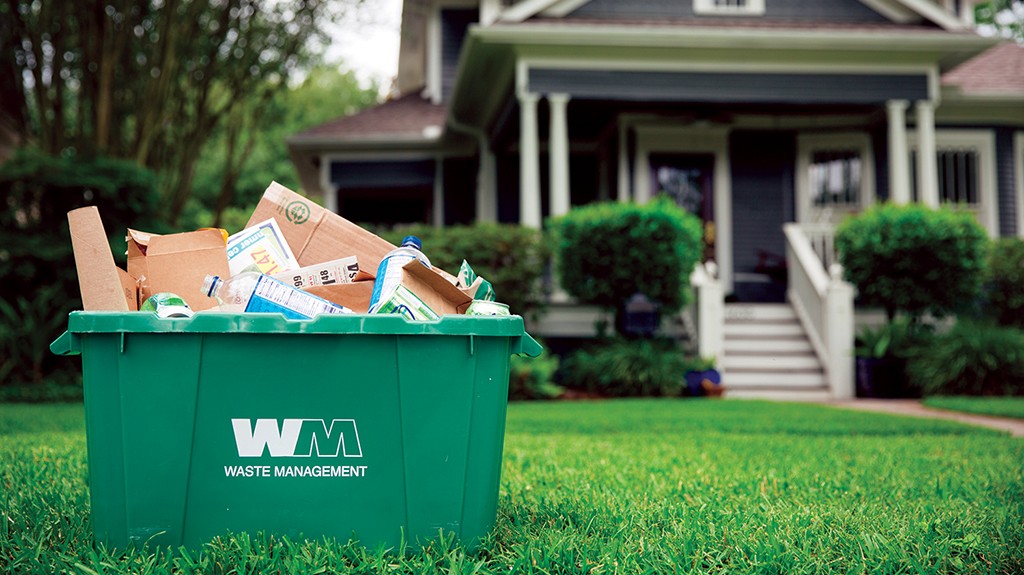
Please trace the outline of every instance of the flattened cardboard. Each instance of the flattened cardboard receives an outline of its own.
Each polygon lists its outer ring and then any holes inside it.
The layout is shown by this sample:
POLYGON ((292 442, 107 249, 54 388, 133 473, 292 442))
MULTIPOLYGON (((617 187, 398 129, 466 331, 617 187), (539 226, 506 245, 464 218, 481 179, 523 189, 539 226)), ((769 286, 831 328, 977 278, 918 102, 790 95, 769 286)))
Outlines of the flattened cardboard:
POLYGON ((442 276, 433 268, 428 268, 416 259, 403 266, 403 276, 402 283, 415 294, 435 312, 440 315, 463 314, 472 302, 472 298, 442 276))
MULTIPOLYGON (((375 275, 381 261, 395 246, 389 242, 283 186, 276 182, 271 182, 245 227, 250 227, 271 218, 276 220, 285 238, 302 267, 353 255, 357 257, 361 269, 371 275, 375 275)), ((442 270, 436 270, 448 281, 454 285, 456 278, 442 270)))
POLYGON ((128 311, 138 311, 139 307, 138 296, 138 280, 125 271, 118 267, 116 269, 128 307, 128 311))
POLYGON ((303 290, 327 300, 345 307, 356 313, 367 313, 374 284, 372 279, 368 281, 357 281, 352 283, 304 287, 303 290))
POLYGON ((202 230, 177 234, 161 235, 129 230, 128 241, 128 273, 139 279, 139 301, 143 302, 155 293, 168 292, 182 297, 195 312, 217 306, 216 300, 199 292, 206 275, 230 276, 225 243, 222 234, 216 230, 202 230))
POLYGON ((113 256, 98 210, 94 205, 68 211, 68 220, 84 311, 129 311, 129 306, 113 256))

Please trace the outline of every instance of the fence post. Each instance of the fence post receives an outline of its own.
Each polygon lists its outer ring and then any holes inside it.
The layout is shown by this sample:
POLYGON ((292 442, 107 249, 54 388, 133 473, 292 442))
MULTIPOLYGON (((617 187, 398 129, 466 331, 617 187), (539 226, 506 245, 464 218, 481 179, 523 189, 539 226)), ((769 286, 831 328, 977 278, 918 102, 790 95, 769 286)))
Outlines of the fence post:
POLYGON ((829 363, 829 382, 834 399, 848 399, 854 397, 854 304, 854 287, 842 279, 842 266, 834 263, 829 269, 830 279, 825 296, 826 343, 829 363))

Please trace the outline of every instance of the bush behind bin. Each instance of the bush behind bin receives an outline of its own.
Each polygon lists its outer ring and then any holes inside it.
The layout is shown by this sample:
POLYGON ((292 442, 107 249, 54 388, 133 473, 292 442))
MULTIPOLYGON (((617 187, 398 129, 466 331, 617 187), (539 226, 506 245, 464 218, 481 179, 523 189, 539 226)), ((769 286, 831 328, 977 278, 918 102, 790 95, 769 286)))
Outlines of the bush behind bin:
POLYGON ((0 167, 0 273, 4 280, 0 287, 0 398, 42 401, 74 397, 77 393, 54 392, 54 387, 81 386, 78 361, 48 353, 48 344, 65 326, 68 313, 82 307, 67 219, 68 211, 87 205, 99 207, 117 263, 125 265, 123 229, 132 226, 146 226, 159 232, 163 229, 153 218, 159 211, 153 174, 131 162, 101 157, 55 157, 25 148, 0 167))
POLYGON ((667 339, 643 339, 631 340, 620 338, 611 338, 577 350, 564 360, 562 384, 568 388, 587 391, 609 397, 680 396, 686 386, 685 373, 692 370, 700 371, 713 367, 713 363, 707 360, 685 356, 673 340, 667 339))
POLYGON ((997 240, 990 250, 984 291, 985 295, 984 299, 989 315, 1001 325, 1024 329, 1024 239, 1007 237, 997 240))
POLYGON ((703 252, 701 221, 666 198, 660 197, 644 205, 614 202, 603 202, 580 207, 553 221, 557 244, 559 277, 562 288, 581 302, 618 310, 635 293, 640 292, 659 305, 664 313, 676 312, 689 301, 689 277, 703 252))
POLYGON ((1009 395, 1024 396, 1024 331, 1014 328, 995 325, 982 322, 961 320, 947 332, 937 336, 926 346, 921 346, 907 359, 906 372, 909 381, 926 395, 972 395, 995 396, 1009 395))

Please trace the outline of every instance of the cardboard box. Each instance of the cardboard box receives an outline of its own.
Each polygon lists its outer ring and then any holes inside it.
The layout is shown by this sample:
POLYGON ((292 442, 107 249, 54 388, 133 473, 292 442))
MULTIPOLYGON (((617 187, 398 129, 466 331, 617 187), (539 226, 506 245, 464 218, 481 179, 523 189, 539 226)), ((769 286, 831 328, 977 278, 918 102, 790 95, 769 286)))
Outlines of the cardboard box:
MULTIPOLYGON (((267 189, 247 223, 247 228, 274 217, 301 266, 308 266, 352 255, 356 256, 363 271, 375 275, 381 261, 390 251, 396 248, 393 244, 273 181, 267 189)), ((438 270, 439 274, 453 285, 457 279, 443 270, 438 270)), ((429 259, 429 245, 426 252, 429 259)))
POLYGON ((366 281, 356 281, 352 283, 314 286, 301 289, 327 300, 345 307, 356 313, 367 313, 374 284, 373 278, 366 281))
POLYGON ((463 314, 472 302, 472 297, 449 281, 432 268, 428 268, 416 259, 403 266, 403 278, 401 283, 416 295, 434 311, 439 315, 463 314))
POLYGON ((169 292, 182 297, 195 312, 217 306, 216 300, 199 292, 206 275, 217 275, 225 278, 230 276, 224 237, 218 230, 207 229, 192 232, 164 235, 152 234, 128 229, 128 273, 139 279, 139 301, 143 302, 154 293, 169 292))
POLYGON ((94 205, 68 211, 68 220, 84 311, 128 311, 132 309, 130 302, 133 298, 126 297, 129 292, 134 294, 134 280, 116 266, 98 210, 94 205))

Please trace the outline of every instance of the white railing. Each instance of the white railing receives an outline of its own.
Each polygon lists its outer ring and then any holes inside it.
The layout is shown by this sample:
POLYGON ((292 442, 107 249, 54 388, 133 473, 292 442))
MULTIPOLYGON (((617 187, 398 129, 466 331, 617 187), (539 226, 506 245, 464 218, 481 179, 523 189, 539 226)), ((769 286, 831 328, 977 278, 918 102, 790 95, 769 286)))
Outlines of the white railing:
POLYGON ((826 367, 829 384, 834 398, 842 399, 854 397, 854 359, 853 355, 854 333, 854 287, 841 279, 842 271, 835 257, 831 229, 827 232, 815 225, 808 234, 803 224, 784 224, 786 243, 789 282, 787 297, 792 304, 818 356, 826 367), (816 246, 823 250, 824 258, 816 252, 816 246), (827 273, 823 261, 829 261, 827 273))
POLYGON ((714 360, 716 366, 721 370, 721 363, 724 357, 724 334, 725 312, 723 287, 717 276, 717 266, 711 261, 698 264, 691 275, 690 281, 694 291, 695 298, 692 315, 696 324, 697 350, 700 357, 714 360))
POLYGON ((825 270, 831 269, 832 265, 838 263, 838 258, 834 243, 835 235, 835 225, 830 223, 804 223, 799 226, 806 236, 815 254, 817 255, 825 270))

